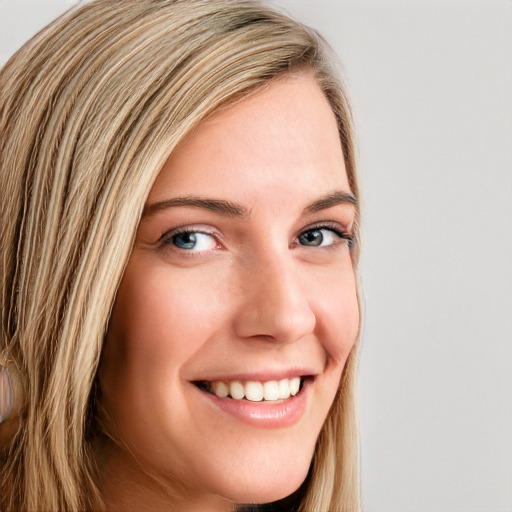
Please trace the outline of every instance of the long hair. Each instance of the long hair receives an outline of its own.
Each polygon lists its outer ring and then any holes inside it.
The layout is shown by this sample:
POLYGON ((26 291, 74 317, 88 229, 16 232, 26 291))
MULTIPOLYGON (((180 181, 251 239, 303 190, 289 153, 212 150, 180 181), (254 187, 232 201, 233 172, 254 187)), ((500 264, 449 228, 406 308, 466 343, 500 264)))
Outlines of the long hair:
MULTIPOLYGON (((350 189, 358 197, 351 116, 344 88, 333 66, 326 45, 313 30, 255 1, 213 0, 98 0, 68 12, 40 32, 14 55, 0 72, 0 177, 1 205, 0 298, 1 302, 0 357, 8 362, 19 384, 17 430, 1 449, 2 468, 0 506, 3 511, 62 511, 101 510, 103 506, 96 482, 96 471, 92 439, 97 426, 94 386, 103 343, 116 294, 129 256, 143 208, 152 184, 174 147, 210 115, 264 88, 284 74, 303 69, 312 73, 336 115, 350 189)), ((357 512, 359 508, 359 477, 354 392, 357 342, 347 361, 334 403, 319 438, 308 478, 294 496, 295 504, 276 503, 266 509, 311 512, 357 512)), ((357 266, 357 248, 352 259, 357 266)))

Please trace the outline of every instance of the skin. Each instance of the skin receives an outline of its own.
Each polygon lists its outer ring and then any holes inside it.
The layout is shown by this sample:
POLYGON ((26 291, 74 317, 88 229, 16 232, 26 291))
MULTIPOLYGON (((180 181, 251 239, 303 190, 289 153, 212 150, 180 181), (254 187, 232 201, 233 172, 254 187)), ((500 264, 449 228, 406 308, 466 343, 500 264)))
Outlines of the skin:
POLYGON ((299 487, 308 472, 317 437, 332 404, 347 357, 357 336, 359 315, 349 243, 331 230, 332 226, 345 233, 351 232, 355 207, 344 201, 316 211, 303 211, 310 203, 335 192, 350 193, 336 122, 328 102, 310 74, 302 73, 281 78, 264 90, 219 113, 204 123, 172 153, 152 188, 114 308, 100 369, 100 382, 103 404, 112 421, 112 430, 119 443, 106 442, 102 449, 102 487, 109 510, 231 511, 234 503, 267 502, 287 496, 299 487), (248 424, 214 406, 193 381, 281 369, 314 374, 302 416, 291 426, 271 428, 248 424), (230 215, 199 206, 153 206, 184 195, 230 201, 245 209, 245 215, 230 215), (198 234, 193 250, 177 247, 176 229, 185 227, 207 234, 198 234), (313 236, 324 236, 321 245, 305 245, 301 234, 325 222, 331 223, 313 236))

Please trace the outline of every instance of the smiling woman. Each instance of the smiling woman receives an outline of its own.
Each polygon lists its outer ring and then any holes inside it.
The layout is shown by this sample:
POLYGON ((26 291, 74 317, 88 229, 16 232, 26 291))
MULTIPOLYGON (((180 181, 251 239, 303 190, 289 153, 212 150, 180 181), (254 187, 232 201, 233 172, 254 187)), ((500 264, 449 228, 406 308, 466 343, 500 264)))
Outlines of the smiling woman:
POLYGON ((354 384, 360 318, 356 279, 359 209, 349 111, 344 92, 320 39, 312 30, 254 1, 91 1, 53 23, 20 50, 1 71, 2 189, 10 191, 2 205, 2 360, 17 384, 13 416, 2 424, 2 510, 212 511, 255 510, 326 512, 358 512, 359 500, 354 384))

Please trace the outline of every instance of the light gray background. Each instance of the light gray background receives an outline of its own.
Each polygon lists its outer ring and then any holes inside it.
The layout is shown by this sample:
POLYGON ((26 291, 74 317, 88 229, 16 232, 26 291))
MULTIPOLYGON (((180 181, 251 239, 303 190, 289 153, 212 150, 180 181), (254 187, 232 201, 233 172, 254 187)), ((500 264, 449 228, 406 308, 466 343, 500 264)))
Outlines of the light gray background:
MULTIPOLYGON (((277 0, 272 2, 321 31, 340 54, 353 99, 360 144, 361 175, 364 198, 364 253, 361 269, 366 305, 361 367, 362 479, 366 512, 512 512, 512 0, 453 1, 323 1, 277 0)), ((75 1, 0 0, 0 64, 32 34, 75 1)))

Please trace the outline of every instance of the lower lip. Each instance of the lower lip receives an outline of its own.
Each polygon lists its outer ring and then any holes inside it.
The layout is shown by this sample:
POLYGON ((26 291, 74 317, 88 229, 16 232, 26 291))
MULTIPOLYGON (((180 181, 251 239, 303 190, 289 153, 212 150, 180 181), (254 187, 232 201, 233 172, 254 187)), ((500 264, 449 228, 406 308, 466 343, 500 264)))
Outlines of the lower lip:
POLYGON ((247 424, 262 428, 278 428, 289 427, 297 423, 304 414, 310 389, 313 383, 312 379, 307 379, 298 394, 288 399, 272 402, 263 401, 261 402, 253 402, 246 400, 238 400, 230 398, 221 398, 211 393, 197 388, 200 393, 212 404, 224 412, 247 424))

